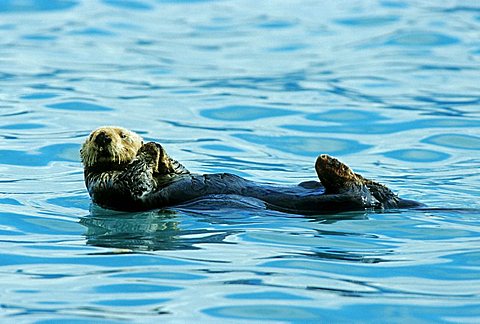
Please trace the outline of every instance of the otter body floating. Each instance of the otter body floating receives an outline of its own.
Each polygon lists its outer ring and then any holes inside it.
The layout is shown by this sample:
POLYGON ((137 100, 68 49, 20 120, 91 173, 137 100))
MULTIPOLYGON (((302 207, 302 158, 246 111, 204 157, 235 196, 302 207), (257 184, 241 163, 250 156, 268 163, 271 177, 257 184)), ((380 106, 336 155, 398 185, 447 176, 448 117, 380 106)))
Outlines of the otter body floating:
POLYGON ((183 165, 169 157, 161 145, 153 142, 143 143, 143 139, 137 134, 120 127, 100 127, 92 132, 81 148, 81 157, 84 168, 85 183, 93 202, 105 208, 117 210, 136 211, 175 206, 210 196, 221 195, 233 195, 254 198, 263 201, 268 208, 285 212, 301 214, 315 214, 372 208, 409 208, 423 206, 417 202, 400 198, 385 186, 356 174, 347 166, 336 159, 327 155, 320 155, 316 161, 315 168, 320 182, 314 181, 303 182, 296 186, 279 186, 257 183, 229 173, 213 174, 192 174, 183 165))

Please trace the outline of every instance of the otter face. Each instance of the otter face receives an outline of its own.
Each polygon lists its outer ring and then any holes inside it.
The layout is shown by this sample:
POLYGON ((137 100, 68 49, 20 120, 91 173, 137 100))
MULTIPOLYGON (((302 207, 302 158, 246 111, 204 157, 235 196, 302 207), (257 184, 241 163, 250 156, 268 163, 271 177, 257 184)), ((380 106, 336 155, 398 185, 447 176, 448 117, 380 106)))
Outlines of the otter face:
POLYGON ((81 159, 85 167, 91 167, 100 164, 111 164, 113 169, 116 164, 122 164, 132 162, 143 143, 143 139, 137 134, 122 127, 106 126, 94 130, 85 141, 80 151, 81 159))

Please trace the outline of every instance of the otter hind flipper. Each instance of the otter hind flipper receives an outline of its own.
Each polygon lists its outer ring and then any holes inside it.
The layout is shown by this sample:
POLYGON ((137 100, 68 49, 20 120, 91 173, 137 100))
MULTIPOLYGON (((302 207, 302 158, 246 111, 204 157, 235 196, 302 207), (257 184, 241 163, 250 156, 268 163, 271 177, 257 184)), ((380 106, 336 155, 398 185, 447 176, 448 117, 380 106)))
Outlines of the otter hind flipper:
POLYGON ((335 158, 325 154, 321 154, 316 160, 315 167, 319 180, 325 188, 326 193, 331 194, 343 193, 351 190, 355 187, 362 186, 364 185, 363 178, 359 177, 353 172, 351 168, 346 165, 335 158))
POLYGON ((353 172, 351 168, 338 160, 327 155, 320 155, 317 159, 315 166, 318 177, 324 186, 327 194, 350 193, 361 193, 361 197, 377 204, 377 207, 384 208, 409 208, 422 206, 422 204, 414 201, 402 199, 386 186, 372 180, 365 178, 359 174, 353 172))
POLYGON ((382 207, 382 203, 370 191, 365 182, 364 178, 354 173, 350 167, 336 159, 325 154, 318 156, 315 164, 315 168, 319 179, 325 188, 325 194, 331 196, 335 195, 346 196, 350 196, 351 199, 356 201, 365 207, 382 207))

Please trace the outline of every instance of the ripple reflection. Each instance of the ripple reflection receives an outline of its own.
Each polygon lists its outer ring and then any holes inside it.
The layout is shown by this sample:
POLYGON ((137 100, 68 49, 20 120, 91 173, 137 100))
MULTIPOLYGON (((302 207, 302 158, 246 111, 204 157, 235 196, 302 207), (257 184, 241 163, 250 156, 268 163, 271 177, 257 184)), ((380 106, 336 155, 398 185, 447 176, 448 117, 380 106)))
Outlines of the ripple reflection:
POLYGON ((81 218, 80 224, 87 228, 85 236, 89 245, 122 249, 128 249, 136 251, 165 250, 189 250, 200 249, 196 244, 203 243, 222 243, 226 244, 225 238, 233 234, 233 231, 223 231, 203 229, 183 229, 175 211, 155 211, 136 213, 124 213, 107 211, 100 208, 96 207, 96 211, 91 215, 81 218))

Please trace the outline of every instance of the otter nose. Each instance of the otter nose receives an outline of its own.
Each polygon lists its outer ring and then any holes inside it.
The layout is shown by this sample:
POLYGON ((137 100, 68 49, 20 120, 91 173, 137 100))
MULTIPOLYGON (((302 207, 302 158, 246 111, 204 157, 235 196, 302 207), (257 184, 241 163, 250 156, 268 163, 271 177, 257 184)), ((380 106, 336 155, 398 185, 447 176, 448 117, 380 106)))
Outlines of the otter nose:
POLYGON ((101 132, 96 136, 95 141, 95 143, 99 146, 104 146, 110 143, 112 140, 108 135, 103 132, 101 132))

